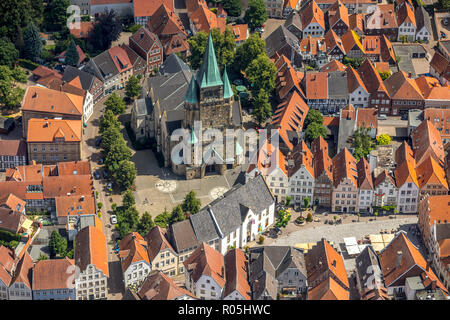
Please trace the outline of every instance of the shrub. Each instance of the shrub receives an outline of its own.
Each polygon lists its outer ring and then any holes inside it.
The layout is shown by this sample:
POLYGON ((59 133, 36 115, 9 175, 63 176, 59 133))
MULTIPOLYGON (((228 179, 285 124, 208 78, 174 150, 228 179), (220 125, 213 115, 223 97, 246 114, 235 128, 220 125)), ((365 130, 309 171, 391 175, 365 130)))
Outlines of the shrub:
POLYGON ((33 70, 37 68, 40 65, 30 60, 24 59, 19 59, 18 62, 18 64, 22 67, 26 69, 33 70))
POLYGON ((285 205, 288 206, 289 206, 292 200, 292 197, 291 196, 287 196, 286 198, 285 205))
POLYGON ((102 209, 103 205, 102 202, 98 202, 97 206, 99 210, 102 209))
POLYGON ((259 236, 259 243, 262 244, 263 244, 265 239, 264 236, 259 236))
POLYGON ((98 214, 97 214, 100 219, 102 216, 102 215, 101 211, 98 211, 98 214))
POLYGON ((313 214, 309 213, 308 212, 306 220, 309 222, 311 222, 313 220, 312 215, 313 214))

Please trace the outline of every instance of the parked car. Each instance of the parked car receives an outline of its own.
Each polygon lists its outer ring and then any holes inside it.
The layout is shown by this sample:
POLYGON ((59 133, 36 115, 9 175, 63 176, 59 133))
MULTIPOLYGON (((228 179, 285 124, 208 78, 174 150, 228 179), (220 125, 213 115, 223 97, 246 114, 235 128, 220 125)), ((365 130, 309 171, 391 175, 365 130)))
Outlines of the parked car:
POLYGON ((109 182, 107 185, 107 189, 110 190, 108 189, 112 189, 113 184, 111 183, 113 182, 109 182))
POLYGON ((97 137, 95 141, 95 146, 100 146, 101 142, 102 142, 102 138, 101 137, 97 137))
POLYGON ((100 175, 98 171, 95 171, 94 174, 94 178, 98 180, 99 178, 100 180, 100 175))
POLYGON ((103 164, 104 160, 105 159, 101 158, 98 160, 98 164, 101 164, 99 165, 103 164))
POLYGON ((443 32, 441 32, 441 38, 446 38, 446 34, 443 32))
POLYGON ((110 220, 111 220, 111 224, 115 225, 115 223, 116 225, 118 221, 117 220, 117 216, 115 215, 111 215, 110 220))
POLYGON ((109 176, 109 171, 105 169, 103 172, 103 177, 106 178, 109 176))

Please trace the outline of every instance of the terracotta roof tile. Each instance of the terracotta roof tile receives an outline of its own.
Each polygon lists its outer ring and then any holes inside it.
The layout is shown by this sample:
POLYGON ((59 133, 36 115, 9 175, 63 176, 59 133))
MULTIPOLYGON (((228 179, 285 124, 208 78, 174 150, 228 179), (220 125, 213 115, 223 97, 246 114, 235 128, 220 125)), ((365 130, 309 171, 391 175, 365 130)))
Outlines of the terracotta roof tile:
POLYGON ((366 59, 361 65, 358 70, 358 72, 368 91, 371 94, 378 92, 383 92, 390 96, 383 82, 379 73, 378 73, 370 59, 366 59))
POLYGON ((248 262, 247 258, 245 254, 242 250, 238 249, 232 249, 226 253, 224 258, 226 282, 224 290, 223 297, 227 296, 235 290, 240 293, 243 298, 247 300, 251 300, 251 289, 248 280, 248 262))
POLYGON ((195 11, 189 14, 190 19, 193 23, 197 30, 202 31, 209 33, 213 29, 218 28, 222 32, 224 32, 226 25, 226 18, 217 16, 207 7, 206 3, 202 3, 195 11))
POLYGON ((346 6, 340 1, 338 0, 330 7, 329 7, 327 12, 328 14, 328 19, 330 28, 332 28, 337 22, 341 22, 345 24, 348 28, 349 24, 349 19, 348 10, 346 6))
POLYGON ((412 23, 412 24, 416 29, 416 22, 414 12, 412 8, 411 10, 411 7, 407 5, 402 5, 397 11, 397 21, 399 26, 403 24, 404 23, 412 23))
POLYGON ((317 286, 308 291, 308 300, 350 300, 350 295, 349 291, 344 288, 337 283, 332 277, 328 277, 325 281, 323 281, 317 286))
POLYGON ((186 270, 190 275, 195 284, 203 274, 204 275, 212 277, 221 288, 224 288, 225 284, 225 271, 224 258, 222 254, 203 242, 183 263, 186 270))
POLYGON ((121 255, 121 262, 123 271, 127 270, 131 264, 136 262, 143 261, 147 262, 150 266, 150 262, 147 249, 148 248, 148 244, 140 234, 136 232, 133 232, 126 235, 121 241, 119 245, 120 252, 126 251, 128 253, 124 256, 121 255))
POLYGON ((173 279, 168 277, 162 272, 158 270, 153 270, 147 276, 138 292, 138 296, 143 300, 173 300, 183 296, 188 296, 194 299, 197 298, 185 289, 180 287, 175 283, 173 279))
POLYGON ((26 146, 26 144, 24 140, 2 140, 1 139, 0 144, 1 155, 6 156, 17 156, 22 157, 26 156, 27 151, 26 146))
POLYGON ((58 113, 72 115, 82 115, 83 111, 83 97, 38 86, 31 86, 27 88, 22 105, 22 110, 31 111, 36 111, 52 113, 58 113))
POLYGON ((341 36, 341 40, 346 53, 357 48, 363 53, 365 53, 365 51, 361 42, 359 35, 357 35, 355 31, 349 29, 348 31, 341 36))
POLYGON ((151 17, 160 6, 163 5, 167 6, 170 10, 174 9, 173 3, 174 4, 173 0, 154 0, 150 1, 146 0, 135 0, 133 1, 134 11, 134 16, 137 17, 151 17))
POLYGON ((368 92, 367 91, 366 87, 360 76, 352 66, 348 66, 350 67, 346 68, 347 78, 348 87, 349 93, 353 93, 356 89, 361 88, 366 92, 368 92))
POLYGON ((388 91, 390 96, 392 99, 415 100, 422 100, 424 99, 422 94, 414 79, 408 77, 408 75, 403 71, 398 71, 385 80, 384 83, 388 91))
POLYGON ((354 14, 349 15, 349 29, 356 30, 354 29, 359 29, 362 33, 364 30, 364 14, 352 13, 354 14))
POLYGON ((435 52, 432 59, 430 63, 430 66, 441 76, 446 70, 450 65, 450 61, 443 55, 438 51, 435 51, 435 52))
MULTIPOLYGON (((435 78, 426 76, 423 76, 415 79, 416 83, 425 99, 428 100, 450 100, 450 87, 446 86, 442 86, 439 81, 435 78)), ((442 110, 447 110, 445 109, 439 109, 442 110)), ((427 110, 429 109, 425 109, 425 111, 427 110)))
POLYGON ((375 11, 371 14, 367 14, 365 17, 365 22, 364 26, 366 30, 373 30, 394 29, 398 28, 397 18, 394 7, 394 4, 378 4, 375 11))
POLYGON ((162 4, 155 12, 153 16, 148 19, 147 24, 149 30, 157 35, 162 38, 170 35, 181 34, 187 36, 185 29, 182 22, 179 17, 173 10, 162 4))
POLYGON ((320 70, 322 72, 328 72, 341 71, 345 71, 346 67, 344 64, 343 64, 338 60, 332 60, 332 61, 321 67, 320 70))
POLYGON ((295 88, 300 95, 304 98, 304 94, 302 90, 300 85, 301 79, 299 76, 303 74, 295 71, 289 59, 282 55, 274 61, 274 63, 277 69, 277 73, 275 83, 277 90, 280 99, 285 99, 288 94, 295 88))
POLYGON ((356 124, 358 128, 363 127, 373 128, 377 129, 378 127, 378 109, 374 108, 358 108, 357 113, 357 122, 356 124))
POLYGON ((328 55, 336 46, 344 55, 345 53, 345 49, 341 38, 335 33, 333 29, 330 29, 325 35, 325 41, 328 55))
POLYGON ((69 29, 71 35, 72 35, 77 38, 84 38, 84 39, 88 38, 89 34, 93 29, 94 27, 94 22, 90 21, 81 21, 80 24, 80 28, 77 29, 73 28, 69 29))
MULTIPOLYGON (((87 58, 85 54, 79 45, 76 45, 76 49, 79 56, 78 64, 80 64, 87 58)), ((64 51, 60 53, 56 58, 65 58, 66 51, 64 51)))
POLYGON ((315 1, 314 0, 310 2, 309 2, 307 6, 300 12, 301 20, 303 29, 305 29, 309 24, 313 23, 317 23, 321 26, 324 31, 325 29, 325 23, 324 14, 315 1))
POLYGON ((348 150, 349 149, 345 148, 332 159, 333 169, 333 181, 334 187, 338 186, 344 178, 348 178, 353 184, 356 189, 357 187, 357 171, 356 160, 348 150))
POLYGON ((391 176, 387 170, 383 170, 375 179, 374 184, 374 188, 376 188, 387 179, 389 181, 394 185, 392 186, 396 186, 396 184, 393 177, 391 176))
POLYGON ((119 73, 122 73, 132 69, 132 64, 130 60, 126 51, 119 46, 115 46, 111 48, 108 51, 119 73))
POLYGON ((148 258, 151 263, 154 259, 162 250, 169 249, 175 254, 175 251, 169 242, 165 230, 158 226, 154 226, 149 232, 144 239, 147 241, 148 251, 148 258))
POLYGON ((84 215, 96 215, 95 205, 95 201, 93 196, 79 195, 73 195, 67 196, 60 196, 55 198, 55 201, 57 217, 77 216, 84 215))
POLYGON ((432 108, 425 108, 424 111, 424 120, 430 121, 436 128, 440 133, 443 139, 450 139, 450 109, 432 108))
POLYGON ((420 190, 428 184, 439 185, 448 190, 448 185, 447 181, 445 177, 445 172, 443 168, 436 162, 432 156, 428 156, 416 169, 419 185, 420 190))
POLYGON ((102 271, 105 276, 109 277, 107 249, 106 238, 103 232, 98 228, 91 226, 87 226, 78 232, 75 238, 75 252, 74 256, 75 260, 75 264, 79 267, 81 272, 85 271, 88 265, 93 264, 97 269, 102 271))
POLYGON ((411 135, 414 155, 417 165, 420 165, 425 158, 430 155, 434 157, 435 161, 439 162, 439 165, 443 166, 445 161, 445 155, 443 146, 442 139, 439 132, 430 120, 424 120, 418 127, 414 129, 411 135))
POLYGON ((310 150, 303 139, 302 142, 295 146, 291 155, 288 156, 288 170, 289 177, 293 176, 302 166, 307 170, 312 177, 314 177, 313 156, 310 150), (291 161, 293 162, 292 166, 289 162, 291 161))
POLYGON ((248 37, 248 29, 247 24, 236 24, 230 26, 235 36, 235 42, 241 41, 245 41, 248 37))
POLYGON ((28 122, 27 142, 54 142, 56 138, 64 138, 65 142, 81 142, 81 120, 63 120, 53 119, 49 120, 32 118, 28 122))
POLYGON ((14 276, 12 280, 11 285, 15 283, 22 283, 30 289, 32 289, 32 271, 34 264, 32 259, 26 250, 23 256, 19 262, 15 271, 14 272, 14 276))
POLYGON ((412 163, 407 161, 403 161, 401 164, 397 163, 397 167, 394 172, 395 177, 397 184, 399 188, 405 184, 406 183, 414 183, 418 188, 419 184, 417 179, 417 175, 414 167, 412 163))
POLYGON ((363 158, 357 163, 358 181, 358 188, 360 189, 369 190, 374 190, 372 175, 371 173, 369 164, 365 158, 363 158))
POLYGON ((3 194, 0 198, 0 206, 3 206, 11 210, 18 211, 16 212, 21 212, 25 209, 26 202, 16 196, 12 193, 8 193, 10 194, 3 194))
POLYGON ((307 54, 314 56, 319 55, 317 54, 321 52, 326 53, 326 47, 325 43, 324 38, 316 37, 312 37, 308 35, 307 37, 302 39, 300 42, 300 51, 307 54))
POLYGON ((302 131, 304 121, 308 112, 309 108, 302 98, 298 94, 296 91, 293 91, 287 98, 285 102, 284 102, 279 105, 274 113, 271 124, 272 125, 280 129, 279 132, 281 137, 286 144, 290 149, 294 146, 292 144, 289 140, 287 133, 289 131, 295 131, 297 132, 302 131))
POLYGON ((305 94, 307 99, 328 99, 328 81, 326 72, 311 72, 307 73, 304 79, 305 83, 305 94))
POLYGON ((257 166, 259 170, 263 176, 267 176, 271 174, 275 169, 279 168, 283 171, 287 178, 288 175, 286 160, 279 148, 271 145, 267 139, 260 148, 256 154, 257 161, 252 159, 250 163, 251 163, 246 172, 251 172, 257 166))
POLYGON ((33 270, 33 281, 32 285, 34 290, 45 290, 64 289, 71 288, 68 286, 68 282, 72 275, 69 271, 72 266, 74 266, 74 260, 66 258, 62 259, 58 259, 42 260, 37 262, 33 270))

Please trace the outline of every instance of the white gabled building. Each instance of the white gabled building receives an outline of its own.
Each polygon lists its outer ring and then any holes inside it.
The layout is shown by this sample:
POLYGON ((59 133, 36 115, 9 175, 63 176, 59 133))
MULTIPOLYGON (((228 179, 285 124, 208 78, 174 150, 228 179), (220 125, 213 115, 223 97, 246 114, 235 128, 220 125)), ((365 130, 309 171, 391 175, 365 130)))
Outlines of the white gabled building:
POLYGON ((417 178, 417 174, 415 169, 416 163, 413 156, 413 152, 410 147, 405 141, 396 151, 396 159, 397 167, 394 172, 395 179, 398 189, 397 209, 399 213, 416 213, 418 209, 419 183, 417 178))
POLYGON ((224 257, 220 252, 203 242, 191 255, 187 260, 183 262, 185 270, 185 285, 187 289, 197 297, 203 300, 220 300, 225 287, 225 270, 224 257))
POLYGON ((294 148, 292 154, 288 155, 289 188, 289 194, 292 198, 292 203, 296 205, 303 205, 306 198, 308 198, 311 205, 313 204, 314 190, 315 183, 314 174, 312 154, 304 141, 303 141, 294 148))
POLYGON ((409 5, 403 4, 397 9, 398 31, 398 37, 397 41, 402 41, 403 36, 406 36, 407 41, 411 42, 415 40, 416 32, 416 27, 417 27, 415 18, 414 11, 409 5))
POLYGON ((347 82, 349 97, 349 103, 353 105, 356 108, 362 107, 363 108, 367 108, 369 105, 369 99, 370 95, 366 87, 359 74, 355 70, 351 65, 346 69, 347 73, 347 82))
POLYGON ((145 279, 151 270, 148 254, 147 243, 138 232, 133 232, 126 235, 121 241, 119 247, 119 253, 125 286, 125 288, 132 287, 139 287, 145 279))
POLYGON ((243 248, 248 242, 256 240, 260 233, 268 229, 274 222, 275 202, 274 198, 270 190, 262 176, 258 176, 253 179, 249 179, 246 184, 235 186, 221 197, 217 199, 205 207, 198 213, 190 216, 190 221, 198 241, 207 243, 223 254, 227 252, 230 247, 243 248))
POLYGON ((371 212, 371 208, 373 199, 373 182, 372 175, 370 171, 370 167, 368 161, 363 157, 357 164, 357 172, 358 176, 357 180, 359 193, 358 196, 358 206, 360 212, 371 212))
POLYGON ((319 7, 315 1, 313 0, 304 7, 300 12, 302 27, 303 38, 306 38, 307 36, 316 37, 324 37, 325 33, 325 24, 324 13, 319 7))
POLYGON ((373 206, 397 206, 398 194, 398 190, 395 183, 393 177, 389 174, 387 170, 383 170, 377 177, 375 177, 374 185, 373 206))
POLYGON ((248 260, 245 254, 242 250, 238 249, 231 249, 224 257, 226 282, 223 294, 223 300, 251 300, 251 289, 248 280, 248 260))
POLYGON ((416 33, 415 40, 422 41, 428 41, 432 38, 431 33, 432 35, 432 28, 429 14, 428 13, 423 7, 424 6, 418 6, 415 10, 416 29, 416 33))

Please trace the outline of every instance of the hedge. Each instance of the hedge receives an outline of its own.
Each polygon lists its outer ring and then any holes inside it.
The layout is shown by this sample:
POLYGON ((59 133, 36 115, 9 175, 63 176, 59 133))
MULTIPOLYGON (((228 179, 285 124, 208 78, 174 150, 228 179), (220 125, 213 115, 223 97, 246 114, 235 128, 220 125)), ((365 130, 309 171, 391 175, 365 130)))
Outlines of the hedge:
POLYGON ((14 234, 8 231, 4 230, 0 230, 0 240, 3 241, 7 242, 16 241, 20 241, 21 237, 20 235, 14 234))
POLYGON ((19 59, 18 62, 18 64, 22 67, 26 69, 33 70, 37 68, 40 65, 32 61, 25 59, 19 59))

